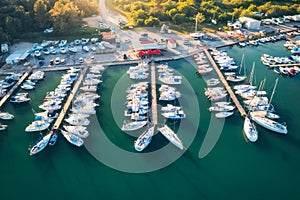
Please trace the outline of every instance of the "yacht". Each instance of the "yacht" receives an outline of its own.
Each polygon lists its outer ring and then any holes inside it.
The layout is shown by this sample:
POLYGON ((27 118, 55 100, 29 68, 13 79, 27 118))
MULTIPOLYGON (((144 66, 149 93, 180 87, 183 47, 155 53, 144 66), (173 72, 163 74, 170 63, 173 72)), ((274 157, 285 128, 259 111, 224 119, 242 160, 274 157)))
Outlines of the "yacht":
POLYGON ((164 135, 162 136, 164 136, 172 143, 180 149, 183 150, 185 149, 182 142, 177 135, 177 134, 174 133, 173 130, 172 130, 166 125, 163 126, 157 129, 164 135))
POLYGON ((64 120, 70 124, 76 126, 74 125, 81 126, 85 126, 89 125, 90 122, 86 117, 73 115, 72 116, 68 116, 70 117, 64 120))
POLYGON ((87 127, 81 126, 80 125, 76 126, 71 126, 63 125, 63 127, 65 130, 66 131, 70 133, 78 136, 82 138, 87 138, 89 136, 89 132, 87 131, 87 127))
POLYGON ((183 110, 175 110, 177 111, 165 112, 161 114, 168 119, 175 120, 180 120, 186 118, 186 116, 183 110))
POLYGON ((26 130, 24 131, 29 132, 42 131, 47 129, 50 125, 51 124, 43 120, 37 120, 35 121, 34 121, 24 129, 26 130))
POLYGON ((80 87, 81 90, 88 92, 96 92, 97 90, 97 86, 93 85, 88 85, 80 87))
POLYGON ((41 136, 39 139, 33 146, 30 150, 30 156, 34 155, 43 150, 48 144, 52 134, 48 133, 50 134, 44 135, 46 136, 41 136))
POLYGON ((256 127, 252 121, 250 120, 248 116, 246 116, 244 121, 243 130, 246 136, 250 142, 254 142, 257 141, 258 137, 258 133, 256 127))
POLYGON ((124 131, 133 131, 137 130, 141 128, 147 124, 147 121, 134 121, 130 122, 124 122, 122 127, 121 130, 124 131))
POLYGON ((51 135, 50 139, 48 144, 52 146, 55 145, 56 141, 57 141, 58 135, 56 132, 53 132, 51 135))
POLYGON ((14 96, 11 96, 10 98, 10 102, 13 103, 22 103, 29 102, 30 100, 30 99, 27 95, 29 94, 27 93, 18 93, 14 96))
POLYGON ((235 106, 229 105, 214 105, 210 107, 209 106, 209 111, 219 112, 230 111, 234 110, 235 106))
POLYGON ((251 117, 252 120, 258 124, 272 131, 283 134, 287 134, 287 126, 268 118, 252 114, 251 117))
POLYGON ((170 84, 177 85, 182 83, 182 77, 180 76, 174 76, 173 73, 166 72, 164 73, 160 73, 158 79, 160 81, 164 83, 165 84, 170 84))
POLYGON ((7 112, 0 112, 0 119, 6 120, 10 120, 14 118, 14 115, 11 114, 7 112))
POLYGON ((142 133, 137 139, 134 143, 134 146, 136 150, 140 152, 144 150, 150 143, 154 134, 154 130, 155 126, 153 126, 149 128, 142 133))
POLYGON ((212 78, 206 81, 207 86, 215 86, 219 84, 220 82, 220 80, 216 78, 212 78))
POLYGON ((178 110, 181 110, 181 107, 179 106, 175 106, 171 104, 167 104, 167 106, 161 108, 161 111, 164 112, 174 112, 178 110))
POLYGON ((75 135, 63 130, 61 130, 61 132, 63 135, 67 140, 69 142, 74 145, 78 147, 82 146, 84 142, 83 139, 76 135, 75 135))
POLYGON ((234 113, 235 112, 226 111, 222 111, 224 112, 219 112, 215 114, 216 118, 225 118, 233 115, 234 113))

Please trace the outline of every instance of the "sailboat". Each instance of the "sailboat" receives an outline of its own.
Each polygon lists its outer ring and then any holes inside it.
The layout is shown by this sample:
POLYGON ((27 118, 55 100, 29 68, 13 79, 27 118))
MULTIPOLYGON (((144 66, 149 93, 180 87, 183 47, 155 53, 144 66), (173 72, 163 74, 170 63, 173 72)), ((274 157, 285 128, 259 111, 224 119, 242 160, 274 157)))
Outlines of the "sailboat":
MULTIPOLYGON (((255 112, 251 112, 250 115, 251 115, 251 119, 257 123, 258 124, 266 128, 275 132, 281 133, 283 134, 287 134, 287 126, 284 124, 282 124, 266 117, 266 114, 265 116, 259 115, 255 112)), ((271 104, 272 99, 274 95, 278 81, 278 77, 275 81, 275 83, 270 100, 266 110, 265 113, 269 112, 269 108, 271 104)))
POLYGON ((155 126, 154 125, 144 131, 137 139, 137 140, 134 141, 134 146, 136 150, 140 152, 144 150, 150 143, 154 134, 154 130, 155 126))
POLYGON ((47 146, 52 135, 51 133, 48 134, 44 136, 41 136, 38 140, 30 150, 30 156, 36 154, 41 151, 47 146))
POLYGON ((176 135, 172 129, 171 129, 166 125, 163 126, 157 129, 165 136, 166 140, 167 139, 176 146, 180 149, 183 150, 185 149, 182 142, 177 135, 177 133, 176 135))
POLYGON ((244 54, 243 54, 240 67, 239 73, 237 74, 230 75, 226 76, 226 80, 233 82, 240 82, 246 79, 247 78, 246 73, 246 68, 245 63, 244 54), (242 69, 244 69, 244 73, 243 77, 241 74, 240 76, 241 72, 242 69))
POLYGON ((256 142, 258 138, 258 133, 255 125, 248 116, 246 116, 244 121, 243 130, 246 136, 250 142, 256 142))

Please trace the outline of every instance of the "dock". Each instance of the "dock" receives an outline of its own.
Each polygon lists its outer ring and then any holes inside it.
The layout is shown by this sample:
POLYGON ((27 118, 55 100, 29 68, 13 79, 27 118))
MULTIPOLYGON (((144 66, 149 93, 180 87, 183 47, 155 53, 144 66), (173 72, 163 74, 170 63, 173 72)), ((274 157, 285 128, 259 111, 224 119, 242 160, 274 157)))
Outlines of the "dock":
POLYGON ((57 130, 61 124, 68 109, 72 102, 73 98, 74 98, 77 91, 78 90, 81 83, 87 71, 88 67, 85 67, 80 74, 80 75, 75 84, 68 97, 68 98, 61 111, 52 128, 51 132, 53 132, 57 130))
POLYGON ((155 64, 153 61, 151 64, 151 86, 152 102, 152 116, 153 124, 156 125, 157 125, 158 120, 157 111, 157 103, 156 86, 156 77, 155 64))
POLYGON ((204 51, 212 66, 216 72, 220 80, 224 86, 230 96, 232 100, 239 112, 242 117, 244 117, 246 116, 246 112, 240 103, 232 89, 223 75, 215 62, 212 57, 207 50, 208 49, 204 49, 204 51))
POLYGON ((4 95, 0 102, 0 107, 1 109, 4 104, 11 96, 14 92, 23 82, 28 76, 29 75, 31 71, 27 71, 29 72, 25 72, 18 81, 18 82, 14 84, 12 88, 7 92, 5 96, 4 95))

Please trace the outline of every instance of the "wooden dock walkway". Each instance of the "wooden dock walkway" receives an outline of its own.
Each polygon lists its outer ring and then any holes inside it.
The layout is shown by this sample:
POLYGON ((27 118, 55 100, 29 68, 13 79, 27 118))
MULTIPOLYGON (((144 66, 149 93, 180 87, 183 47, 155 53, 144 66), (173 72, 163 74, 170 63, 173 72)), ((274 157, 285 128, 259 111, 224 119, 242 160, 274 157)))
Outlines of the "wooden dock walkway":
POLYGON ((25 72, 18 81, 19 82, 15 83, 13 87, 9 90, 5 96, 3 96, 0 102, 0 107, 1 109, 4 104, 10 97, 14 92, 23 82, 28 76, 29 75, 31 71, 27 71, 29 72, 25 72))
POLYGON ((51 132, 53 132, 57 130, 62 122, 67 111, 72 102, 73 98, 74 98, 77 91, 78 90, 81 83, 87 71, 88 67, 84 67, 82 71, 74 86, 69 95, 68 98, 61 111, 52 128, 51 132))
POLYGON ((204 51, 212 66, 215 70, 220 79, 224 86, 231 98, 238 110, 241 116, 244 117, 246 116, 246 113, 244 109, 241 105, 235 94, 232 89, 229 85, 227 81, 223 75, 215 62, 212 57, 206 49, 204 51))
POLYGON ((157 125, 158 120, 157 111, 157 103, 156 86, 156 77, 155 64, 153 61, 151 64, 151 86, 152 102, 152 116, 153 124, 156 125, 157 125))

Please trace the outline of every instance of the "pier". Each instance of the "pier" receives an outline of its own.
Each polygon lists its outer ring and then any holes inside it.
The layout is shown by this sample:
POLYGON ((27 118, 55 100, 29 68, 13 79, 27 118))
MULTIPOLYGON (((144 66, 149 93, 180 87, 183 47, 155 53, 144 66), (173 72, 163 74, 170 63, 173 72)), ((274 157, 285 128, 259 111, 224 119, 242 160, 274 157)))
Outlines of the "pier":
POLYGON ((153 124, 156 125, 157 125, 158 118, 157 113, 157 104, 156 87, 156 76, 155 65, 153 61, 151 64, 151 86, 152 102, 152 116, 153 124))
POLYGON ((212 57, 206 49, 204 49, 204 51, 212 66, 216 72, 220 80, 224 86, 230 96, 232 100, 239 112, 242 117, 246 116, 246 113, 244 109, 241 105, 235 94, 229 85, 227 81, 223 75, 215 62, 212 57))
POLYGON ((66 114, 69 107, 72 102, 73 98, 74 98, 77 91, 87 71, 88 67, 85 67, 80 74, 80 75, 75 84, 68 97, 68 98, 61 111, 52 128, 51 132, 56 131, 59 127, 63 120, 65 115, 66 114))
POLYGON ((4 104, 10 97, 14 92, 23 82, 28 76, 30 74, 30 70, 29 72, 25 72, 18 81, 19 82, 15 83, 13 87, 9 90, 5 96, 4 95, 0 102, 0 109, 4 104))

